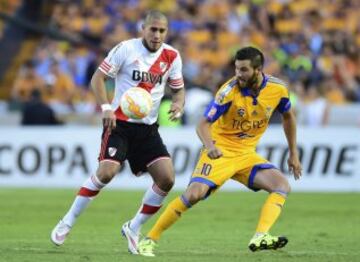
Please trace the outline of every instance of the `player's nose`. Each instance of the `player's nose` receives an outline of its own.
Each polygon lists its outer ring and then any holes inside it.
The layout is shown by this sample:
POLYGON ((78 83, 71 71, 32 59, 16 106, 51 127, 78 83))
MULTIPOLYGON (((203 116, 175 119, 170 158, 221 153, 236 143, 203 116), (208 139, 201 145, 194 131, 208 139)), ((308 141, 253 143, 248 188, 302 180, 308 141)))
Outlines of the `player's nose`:
POLYGON ((159 30, 158 30, 154 32, 154 38, 159 39, 160 38, 160 34, 159 30))

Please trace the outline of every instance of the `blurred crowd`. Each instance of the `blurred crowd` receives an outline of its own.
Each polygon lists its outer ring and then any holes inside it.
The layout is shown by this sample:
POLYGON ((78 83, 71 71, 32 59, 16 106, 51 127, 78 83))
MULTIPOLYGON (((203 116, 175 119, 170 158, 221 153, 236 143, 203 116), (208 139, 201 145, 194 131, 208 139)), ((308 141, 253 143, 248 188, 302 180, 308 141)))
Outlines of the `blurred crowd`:
MULTIPOLYGON (((165 13, 169 19, 169 33, 167 41, 181 52, 183 63, 183 71, 187 90, 185 124, 194 124, 219 85, 234 74, 232 58, 237 49, 242 46, 251 45, 258 47, 264 52, 266 59, 264 72, 287 80, 291 94, 291 101, 299 113, 299 122, 309 125, 326 125, 328 108, 332 105, 360 102, 360 0, 223 0, 76 0, 70 1, 57 1, 50 22, 51 27, 81 42, 91 43, 92 49, 87 45, 76 45, 44 38, 39 45, 31 60, 27 61, 20 70, 12 90, 12 102, 21 104, 29 100, 33 90, 39 90, 44 100, 57 114, 79 113, 92 115, 99 110, 89 89, 89 82, 92 74, 108 51, 120 41, 140 36, 141 19, 148 9, 157 9, 165 13)), ((110 96, 114 87, 110 80, 107 85, 110 96)), ((169 124, 164 117, 160 116, 161 124, 169 124)), ((164 100, 164 107, 168 106, 168 101, 164 100)))

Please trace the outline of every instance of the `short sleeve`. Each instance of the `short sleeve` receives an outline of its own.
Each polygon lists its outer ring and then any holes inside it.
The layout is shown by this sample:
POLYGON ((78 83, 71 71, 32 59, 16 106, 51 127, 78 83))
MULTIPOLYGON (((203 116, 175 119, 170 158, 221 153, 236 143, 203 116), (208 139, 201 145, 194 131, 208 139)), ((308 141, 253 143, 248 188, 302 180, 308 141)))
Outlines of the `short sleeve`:
POLYGON ((222 115, 227 112, 230 107, 232 103, 233 96, 233 92, 231 92, 236 82, 232 81, 231 81, 222 86, 217 93, 216 92, 215 98, 208 106, 205 111, 204 116, 207 120, 209 122, 214 122, 222 115))
POLYGON ((291 107, 290 96, 289 98, 289 93, 288 89, 284 88, 283 87, 280 100, 277 108, 280 113, 284 113, 289 111, 291 107))
POLYGON ((102 62, 99 67, 99 71, 100 70, 107 75, 112 78, 115 78, 119 70, 124 62, 125 61, 127 52, 126 47, 123 43, 120 43, 112 49, 108 54, 107 56, 102 62))
POLYGON ((171 88, 175 89, 179 89, 184 87, 184 84, 182 72, 182 61, 180 55, 178 54, 174 60, 169 70, 169 74, 168 83, 170 87, 171 88))
POLYGON ((228 85, 221 87, 217 93, 216 93, 214 101, 219 105, 223 105, 228 103, 232 101, 233 97, 231 90, 232 90, 232 86, 231 85, 228 85))

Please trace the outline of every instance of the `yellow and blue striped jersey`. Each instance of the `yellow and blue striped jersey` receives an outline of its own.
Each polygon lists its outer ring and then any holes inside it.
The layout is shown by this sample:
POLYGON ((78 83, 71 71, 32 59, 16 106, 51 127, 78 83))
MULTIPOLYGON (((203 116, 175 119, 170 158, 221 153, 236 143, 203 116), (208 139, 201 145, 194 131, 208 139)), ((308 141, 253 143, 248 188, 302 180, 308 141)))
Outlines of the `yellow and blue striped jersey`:
POLYGON ((211 126, 211 133, 216 145, 220 147, 224 147, 230 151, 254 151, 261 137, 268 126, 271 116, 275 109, 282 113, 287 112, 291 107, 288 90, 284 82, 277 78, 263 74, 264 77, 259 94, 255 97, 251 95, 249 87, 239 88, 236 78, 234 77, 221 86, 216 95, 214 100, 210 103, 204 115, 208 121, 213 123, 211 126))

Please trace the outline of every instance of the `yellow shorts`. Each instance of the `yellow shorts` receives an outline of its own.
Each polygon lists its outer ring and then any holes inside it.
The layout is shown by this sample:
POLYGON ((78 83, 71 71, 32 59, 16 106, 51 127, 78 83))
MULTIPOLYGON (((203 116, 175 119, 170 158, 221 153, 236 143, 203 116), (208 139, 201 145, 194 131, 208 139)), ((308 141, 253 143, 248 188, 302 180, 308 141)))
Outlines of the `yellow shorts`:
POLYGON ((271 169, 276 167, 264 158, 259 155, 255 152, 233 153, 222 150, 223 156, 217 159, 210 159, 207 155, 207 150, 201 150, 200 157, 191 178, 190 183, 197 182, 206 184, 213 190, 222 186, 227 180, 232 179, 241 183, 253 190, 258 191, 253 186, 254 179, 257 171, 263 169, 271 169))

